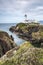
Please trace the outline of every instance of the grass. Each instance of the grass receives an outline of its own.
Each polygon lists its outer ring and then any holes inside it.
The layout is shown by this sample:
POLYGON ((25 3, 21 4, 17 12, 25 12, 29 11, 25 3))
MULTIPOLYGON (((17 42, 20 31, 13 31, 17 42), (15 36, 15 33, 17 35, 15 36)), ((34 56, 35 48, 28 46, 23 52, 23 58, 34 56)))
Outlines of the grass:
POLYGON ((27 64, 32 65, 43 65, 43 49, 41 48, 34 48, 31 44, 30 42, 26 41, 26 42, 22 44, 15 54, 11 59, 6 61, 2 63, 0 61, 0 65, 29 65, 27 64), (30 62, 30 63, 29 64, 29 62, 30 62))
MULTIPOLYGON (((10 59, 3 62, 2 61, 0 61, 0 65, 43 65, 43 48, 37 48, 32 45, 30 42, 27 41, 21 45, 20 45, 20 48, 17 51, 14 56, 12 56, 10 59)), ((41 37, 43 38, 43 31, 40 32, 38 31, 37 33, 32 32, 32 36, 33 36, 33 38, 38 39, 41 37)), ((20 23, 16 25, 19 26, 20 29, 24 30, 24 31, 27 31, 26 27, 27 28, 27 25, 25 23, 20 23), (26 30, 25 29, 26 29, 26 30)), ((30 25, 28 24, 30 27, 35 27, 35 25, 30 25)), ((37 43, 36 44, 37 44, 37 43)))
POLYGON ((20 23, 16 25, 17 28, 17 25, 20 29, 21 28, 25 26, 27 25, 24 23, 20 23))

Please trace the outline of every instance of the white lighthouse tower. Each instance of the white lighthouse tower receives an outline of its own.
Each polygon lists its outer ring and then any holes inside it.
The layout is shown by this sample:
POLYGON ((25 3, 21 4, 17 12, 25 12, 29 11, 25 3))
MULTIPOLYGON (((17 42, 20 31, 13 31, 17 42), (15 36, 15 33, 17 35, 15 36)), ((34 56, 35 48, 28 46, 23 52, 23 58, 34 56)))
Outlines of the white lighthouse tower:
POLYGON ((24 15, 25 19, 25 23, 28 23, 27 16, 27 14, 24 15))

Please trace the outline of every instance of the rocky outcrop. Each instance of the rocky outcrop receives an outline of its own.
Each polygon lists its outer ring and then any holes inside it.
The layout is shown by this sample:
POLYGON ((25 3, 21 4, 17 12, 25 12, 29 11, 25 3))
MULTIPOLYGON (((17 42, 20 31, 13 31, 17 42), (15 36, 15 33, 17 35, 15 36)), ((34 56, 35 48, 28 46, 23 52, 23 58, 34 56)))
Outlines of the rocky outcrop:
POLYGON ((13 48, 17 46, 14 41, 15 40, 11 38, 13 37, 7 34, 9 33, 2 31, 0 31, 0 58, 2 56, 8 51, 13 48))
MULTIPOLYGON (((3 60, 3 58, 0 60, 0 65, 43 65, 43 49, 42 48, 35 48, 35 47, 33 47, 30 42, 26 42, 20 46, 20 48, 15 52, 15 50, 14 49, 10 51, 10 55, 9 55, 9 52, 8 53, 6 53, 6 55, 4 56, 5 58, 4 58, 5 60, 3 60), (7 60, 5 59, 6 58, 5 56, 7 55, 10 56, 11 55, 11 58, 7 59, 7 60), (13 57, 11 53, 13 53, 13 57), (13 52, 14 52, 14 53, 13 52), (3 61, 3 62, 2 61, 3 61)), ((7 58, 8 58, 8 57, 7 58)))
POLYGON ((12 26, 9 30, 12 32, 14 32, 16 27, 14 26, 12 26))
MULTIPOLYGON (((38 24, 40 25, 36 24, 35 25, 33 24, 28 25, 30 24, 28 23, 20 23, 15 26, 12 26, 10 29, 11 33, 12 31, 18 33, 18 36, 24 39, 29 41, 33 44, 34 43, 35 45, 35 43, 39 43, 39 45, 40 47, 42 42, 43 43, 41 40, 42 38, 43 40, 43 25, 38 24)), ((38 45, 36 45, 36 46, 37 46, 38 45)))

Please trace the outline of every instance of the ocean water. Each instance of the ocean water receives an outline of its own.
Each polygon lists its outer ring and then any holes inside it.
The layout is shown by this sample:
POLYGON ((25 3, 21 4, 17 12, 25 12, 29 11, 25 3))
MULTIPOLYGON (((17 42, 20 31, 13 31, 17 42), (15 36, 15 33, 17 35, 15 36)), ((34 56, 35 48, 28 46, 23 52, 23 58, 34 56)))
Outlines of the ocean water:
POLYGON ((41 23, 39 24, 43 25, 43 20, 42 20, 38 22, 41 23))
POLYGON ((0 30, 3 31, 7 32, 8 34, 13 36, 15 43, 18 45, 22 44, 25 40, 24 40, 20 38, 14 33, 10 32, 9 29, 11 26, 16 26, 17 23, 0 23, 0 30))

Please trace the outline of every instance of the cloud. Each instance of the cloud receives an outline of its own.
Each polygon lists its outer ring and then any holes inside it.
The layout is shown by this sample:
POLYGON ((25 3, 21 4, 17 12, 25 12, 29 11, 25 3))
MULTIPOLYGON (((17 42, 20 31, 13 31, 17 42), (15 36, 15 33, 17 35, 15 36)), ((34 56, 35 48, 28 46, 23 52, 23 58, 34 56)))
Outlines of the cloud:
POLYGON ((27 13, 29 19, 30 18, 30 19, 37 19, 37 20, 40 20, 43 19, 43 0, 0 0, 0 17, 4 18, 5 21, 5 18, 6 18, 6 21, 8 19, 8 20, 12 20, 13 19, 14 20, 15 19, 15 20, 17 19, 20 18, 21 21, 25 13, 27 13), (6 17, 4 18, 4 17, 6 17), (22 17, 22 18, 21 18, 22 17))

